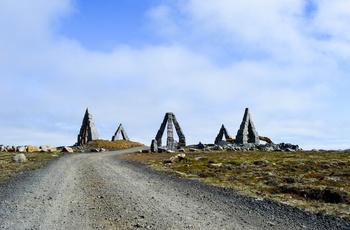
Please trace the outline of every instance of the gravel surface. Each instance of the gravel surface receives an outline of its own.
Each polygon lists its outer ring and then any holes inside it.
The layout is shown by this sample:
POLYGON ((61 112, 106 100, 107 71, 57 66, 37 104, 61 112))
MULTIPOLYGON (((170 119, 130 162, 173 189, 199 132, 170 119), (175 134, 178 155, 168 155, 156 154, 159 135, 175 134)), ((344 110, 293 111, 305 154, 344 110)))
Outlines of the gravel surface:
POLYGON ((66 155, 52 162, 42 170, 24 172, 4 184, 0 185, 0 229, 150 229, 318 229, 350 229, 350 221, 323 215, 312 215, 294 208, 268 200, 250 198, 238 195, 232 190, 205 185, 199 182, 182 178, 175 175, 151 170, 140 164, 120 159, 118 155, 130 152, 135 152, 138 148, 115 151, 111 152, 75 154, 66 155))

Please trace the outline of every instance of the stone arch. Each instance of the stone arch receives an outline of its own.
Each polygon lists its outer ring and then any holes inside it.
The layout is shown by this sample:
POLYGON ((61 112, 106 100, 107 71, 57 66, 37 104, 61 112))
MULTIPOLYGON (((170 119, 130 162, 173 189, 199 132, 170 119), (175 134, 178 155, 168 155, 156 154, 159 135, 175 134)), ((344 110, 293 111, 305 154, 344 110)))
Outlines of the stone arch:
POLYGON ((122 124, 120 124, 117 130, 114 135, 113 137, 112 135, 112 141, 120 140, 119 139, 121 133, 123 140, 125 140, 129 141, 128 135, 127 134, 122 124))
POLYGON ((224 138, 224 135, 226 140, 231 139, 232 139, 230 135, 229 135, 227 130, 223 124, 222 125, 216 138, 214 142, 216 144, 218 144, 221 140, 222 142, 223 136, 224 138))
POLYGON ((160 128, 157 133, 156 136, 155 140, 156 140, 158 146, 162 146, 162 138, 166 125, 167 127, 167 145, 166 145, 168 149, 176 149, 173 132, 173 124, 174 126, 179 138, 179 145, 182 146, 186 146, 186 142, 185 137, 179 124, 174 114, 170 112, 169 112, 165 114, 163 121, 161 124, 160 128))

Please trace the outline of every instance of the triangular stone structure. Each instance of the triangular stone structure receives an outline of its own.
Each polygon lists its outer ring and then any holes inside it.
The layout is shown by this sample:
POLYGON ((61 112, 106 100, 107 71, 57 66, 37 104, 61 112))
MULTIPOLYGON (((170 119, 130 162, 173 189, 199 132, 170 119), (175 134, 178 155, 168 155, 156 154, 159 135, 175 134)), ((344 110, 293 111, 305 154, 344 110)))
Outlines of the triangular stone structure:
POLYGON ((159 130, 158 131, 155 139, 157 143, 158 147, 162 145, 162 137, 166 126, 167 124, 167 145, 166 145, 168 149, 172 150, 176 149, 173 132, 173 123, 174 125, 179 138, 179 145, 182 146, 186 146, 186 144, 185 137, 179 124, 174 114, 170 112, 169 112, 165 114, 164 118, 159 130))
POLYGON ((129 139, 122 124, 120 124, 117 130, 112 138, 112 141, 120 140, 119 139, 121 133, 123 140, 125 140, 129 141, 129 139))
POLYGON ((92 115, 90 113, 88 108, 87 108, 85 113, 80 131, 78 135, 77 141, 77 145, 83 145, 87 143, 92 140, 97 140, 98 138, 98 134, 97 130, 93 121, 92 115))
POLYGON ((242 122, 238 131, 236 137, 235 143, 240 144, 246 144, 248 143, 259 144, 259 136, 255 128, 248 108, 246 108, 242 122))
POLYGON ((222 124, 221 128, 214 142, 216 144, 217 144, 221 141, 222 141, 224 135, 226 140, 231 139, 232 139, 230 135, 228 134, 227 130, 223 124, 222 124))

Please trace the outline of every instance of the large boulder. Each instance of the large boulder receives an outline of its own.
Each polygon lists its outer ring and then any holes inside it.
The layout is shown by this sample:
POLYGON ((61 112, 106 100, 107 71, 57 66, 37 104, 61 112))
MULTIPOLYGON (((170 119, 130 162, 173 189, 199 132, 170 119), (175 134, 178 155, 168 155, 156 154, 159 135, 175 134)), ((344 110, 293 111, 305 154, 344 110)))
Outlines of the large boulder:
POLYGON ((49 145, 46 147, 48 148, 48 152, 57 152, 57 148, 53 146, 49 145))
POLYGON ((0 145, 0 152, 7 152, 7 148, 3 145, 0 145))
POLYGON ((6 146, 7 151, 10 152, 15 152, 16 149, 15 146, 11 146, 10 145, 6 146))
POLYGON ((12 160, 14 161, 12 162, 21 163, 26 162, 27 160, 26 156, 24 155, 26 154, 18 154, 14 156, 12 160))
POLYGON ((39 147, 39 148, 41 152, 48 152, 48 147, 44 145, 40 146, 39 147))
POLYGON ((292 150, 297 151, 299 151, 299 147, 298 145, 294 145, 289 143, 285 143, 281 142, 283 143, 278 144, 279 148, 283 151, 287 150, 288 151, 292 150))
POLYGON ((215 145, 213 148, 213 150, 215 150, 219 151, 223 150, 223 147, 219 145, 215 145))
POLYGON ((40 152, 40 150, 37 146, 33 146, 29 145, 27 147, 27 152, 40 152))
POLYGON ((167 149, 166 147, 158 147, 158 153, 164 153, 168 150, 167 149))
POLYGON ((151 152, 158 152, 158 147, 157 142, 154 138, 151 143, 151 144, 150 148, 151 152))
POLYGON ((223 147, 228 145, 231 144, 230 142, 222 140, 223 141, 220 141, 216 144, 223 147))
POLYGON ((169 158, 169 159, 163 161, 164 164, 174 163, 175 161, 182 162, 187 162, 188 160, 186 156, 186 154, 182 153, 180 154, 178 154, 169 158))
POLYGON ((26 152, 27 150, 28 149, 24 146, 18 146, 16 149, 17 152, 26 152))
POLYGON ((53 146, 49 145, 41 145, 43 146, 39 146, 40 151, 43 152, 57 152, 57 148, 53 146))
POLYGON ((74 152, 72 148, 67 146, 64 146, 61 151, 61 152, 65 152, 72 153, 74 152))
POLYGON ((206 146, 200 142, 199 142, 197 146, 197 148, 202 150, 206 148, 206 146))

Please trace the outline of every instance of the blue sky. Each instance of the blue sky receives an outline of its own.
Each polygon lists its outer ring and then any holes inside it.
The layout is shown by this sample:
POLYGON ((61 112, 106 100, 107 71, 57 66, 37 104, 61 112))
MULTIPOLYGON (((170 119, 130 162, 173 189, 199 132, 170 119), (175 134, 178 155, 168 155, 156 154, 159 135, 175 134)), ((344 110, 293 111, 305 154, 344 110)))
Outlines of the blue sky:
POLYGON ((110 139, 121 122, 129 136, 133 140, 149 144, 154 137, 166 112, 174 112, 185 134, 188 144, 213 142, 223 123, 233 137, 237 133, 245 108, 249 106, 256 129, 260 135, 267 136, 277 143, 284 142, 299 144, 302 148, 347 149, 350 141, 347 135, 350 125, 348 103, 350 47, 350 6, 346 0, 297 0, 293 1, 275 0, 248 1, 228 0, 124 0, 99 2, 90 0, 37 0, 31 1, 5 0, 0 2, 0 70, 1 82, 0 144, 10 145, 70 145, 75 143, 86 107, 90 109, 101 139, 110 139))

